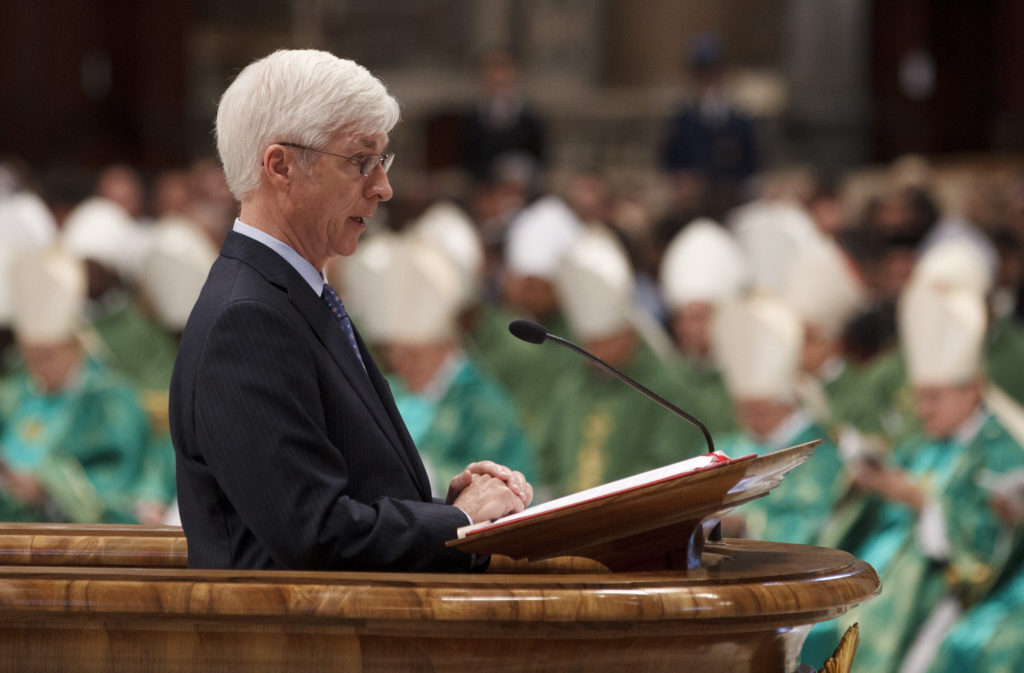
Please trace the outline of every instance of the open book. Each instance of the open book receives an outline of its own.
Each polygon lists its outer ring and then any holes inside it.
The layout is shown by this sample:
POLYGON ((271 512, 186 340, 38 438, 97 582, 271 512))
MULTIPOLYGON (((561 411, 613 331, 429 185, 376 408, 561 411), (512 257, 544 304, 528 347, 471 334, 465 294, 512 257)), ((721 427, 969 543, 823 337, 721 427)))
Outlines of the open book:
POLYGON ((821 440, 817 440, 761 456, 751 455, 733 459, 717 451, 609 483, 542 504, 492 522, 479 523, 459 529, 458 538, 445 543, 468 553, 501 554, 517 559, 541 560, 558 556, 578 556, 596 560, 613 571, 699 568, 705 530, 709 530, 727 511, 743 503, 767 495, 787 473, 808 459, 821 440))
MULTIPOLYGON (((722 452, 716 451, 627 477, 546 502, 526 509, 516 514, 506 516, 493 522, 487 521, 461 527, 457 532, 460 539, 472 534, 543 514, 599 499, 675 478, 728 463, 731 459, 722 452)), ((755 457, 751 455, 740 460, 755 457)))

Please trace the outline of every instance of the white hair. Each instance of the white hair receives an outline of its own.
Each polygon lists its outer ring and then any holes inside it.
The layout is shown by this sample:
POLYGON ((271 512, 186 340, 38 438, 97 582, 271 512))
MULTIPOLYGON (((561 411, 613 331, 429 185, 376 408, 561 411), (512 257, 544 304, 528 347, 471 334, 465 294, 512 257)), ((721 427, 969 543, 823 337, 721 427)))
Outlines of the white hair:
MULTIPOLYGON (((399 104, 387 91, 383 83, 359 64, 319 50, 279 50, 245 67, 223 94, 219 103, 215 129, 218 150, 229 186, 236 199, 243 200, 259 186, 263 152, 268 145, 277 142, 290 142, 321 150, 337 130, 344 128, 356 134, 390 133, 400 118, 399 104)), ((300 157, 300 164, 307 170, 312 163, 313 157, 300 157)))

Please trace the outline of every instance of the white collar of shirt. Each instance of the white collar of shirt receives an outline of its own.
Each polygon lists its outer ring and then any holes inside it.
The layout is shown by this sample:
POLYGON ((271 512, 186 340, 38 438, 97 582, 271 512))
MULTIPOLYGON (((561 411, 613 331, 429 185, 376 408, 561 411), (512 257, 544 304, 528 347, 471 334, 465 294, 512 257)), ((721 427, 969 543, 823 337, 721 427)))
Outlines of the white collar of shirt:
POLYGON ((265 232, 249 225, 236 218, 232 231, 257 241, 272 249, 284 259, 289 265, 293 267, 308 284, 317 296, 321 295, 326 281, 322 270, 318 271, 314 266, 287 244, 271 236, 265 232))

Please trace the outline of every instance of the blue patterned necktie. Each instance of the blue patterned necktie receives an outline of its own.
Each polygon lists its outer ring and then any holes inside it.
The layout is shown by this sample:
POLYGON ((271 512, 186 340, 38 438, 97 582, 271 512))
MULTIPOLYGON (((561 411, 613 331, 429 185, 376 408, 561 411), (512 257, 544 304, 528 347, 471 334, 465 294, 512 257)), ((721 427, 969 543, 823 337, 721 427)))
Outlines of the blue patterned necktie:
POLYGON ((327 305, 346 336, 365 371, 366 368, 356 340, 353 326, 340 297, 336 292, 329 284, 325 283, 321 294, 321 298, 327 305))

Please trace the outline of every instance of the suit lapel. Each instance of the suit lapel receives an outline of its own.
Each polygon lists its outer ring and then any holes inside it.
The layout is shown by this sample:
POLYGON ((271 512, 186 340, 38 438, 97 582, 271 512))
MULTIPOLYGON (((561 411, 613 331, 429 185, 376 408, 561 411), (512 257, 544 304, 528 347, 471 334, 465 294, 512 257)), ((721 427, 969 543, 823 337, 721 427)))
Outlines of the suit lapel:
POLYGON ((426 499, 430 499, 431 495, 430 483, 421 459, 413 441, 397 408, 389 385, 376 365, 357 329, 356 338, 365 363, 368 377, 377 392, 378 398, 383 404, 400 438, 401 445, 405 452, 408 463, 413 469, 421 495, 426 499))
POLYGON ((263 244, 231 231, 222 250, 222 254, 240 259, 259 271, 270 282, 284 289, 292 303, 302 315, 387 438, 409 472, 423 497, 428 500, 430 496, 429 482, 418 454, 395 406, 389 389, 361 338, 356 336, 366 367, 365 371, 350 343, 327 306, 312 290, 302 277, 278 254, 263 244))

